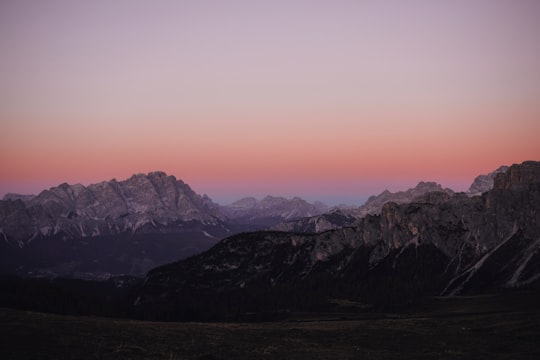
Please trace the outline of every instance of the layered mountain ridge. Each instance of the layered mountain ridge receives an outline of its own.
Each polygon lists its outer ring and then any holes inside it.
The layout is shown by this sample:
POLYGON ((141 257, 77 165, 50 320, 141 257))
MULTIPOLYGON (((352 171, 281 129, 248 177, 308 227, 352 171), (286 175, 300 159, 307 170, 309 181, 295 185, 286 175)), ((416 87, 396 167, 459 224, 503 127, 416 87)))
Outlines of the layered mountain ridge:
POLYGON ((325 204, 318 202, 312 204, 298 197, 288 199, 281 197, 268 196, 260 200, 251 197, 247 197, 239 200, 227 206, 222 206, 222 212, 225 217, 233 220, 239 223, 249 223, 258 224, 264 227, 268 227, 290 219, 299 219, 321 214, 330 209, 325 204))
MULTIPOLYGON (((432 182, 420 182, 415 188, 395 193, 387 191, 372 197, 360 208, 330 208, 321 203, 311 204, 297 197, 290 199, 269 196, 261 200, 245 198, 227 206, 218 205, 205 195, 196 194, 186 183, 162 172, 157 171, 146 174, 138 174, 122 181, 113 180, 87 186, 62 184, 42 192, 36 196, 8 194, 0 202, 0 271, 33 276, 66 276, 100 278, 123 274, 142 275, 154 267, 202 252, 226 237, 237 233, 271 228, 275 230, 304 233, 314 233, 351 226, 359 226, 365 216, 380 214, 384 204, 389 202, 400 203, 419 201, 436 193, 454 196, 454 192, 432 182)), ((481 181, 483 187, 492 186, 495 175, 501 168, 481 181)))
POLYGON ((154 172, 147 174, 137 174, 124 181, 113 180, 87 186, 62 184, 31 197, 7 196, 7 200, 0 201, 0 233, 3 238, 1 260, 1 266, 3 271, 35 276, 69 276, 97 278, 118 274, 141 275, 153 267, 206 250, 220 239, 231 234, 222 218, 217 205, 207 197, 196 194, 187 184, 162 172, 154 172))
MULTIPOLYGON (((145 225, 158 226, 157 223, 163 226, 176 222, 196 221, 202 224, 217 225, 222 221, 216 205, 209 198, 198 195, 186 184, 172 176, 168 176, 162 172, 152 172, 147 175, 137 174, 124 181, 113 180, 87 186, 79 185, 69 185, 65 183, 42 192, 38 195, 25 200, 17 199, 0 202, 2 213, 2 231, 20 239, 29 238, 38 234, 49 235, 62 231, 75 236, 112 235, 127 231, 135 232, 145 225)), ((12 194, 8 199, 13 198, 12 194)))
POLYGON ((147 276, 134 301, 136 311, 152 318, 185 319, 202 311, 217 309, 226 314, 245 311, 269 311, 327 306, 334 299, 347 299, 374 307, 386 305, 398 306, 420 296, 474 294, 506 288, 540 286, 540 163, 531 161, 509 167, 507 171, 494 176, 494 188, 480 196, 469 196, 464 193, 452 194, 444 191, 430 192, 413 202, 404 204, 392 202, 383 205, 380 215, 366 215, 351 227, 311 234, 276 232, 259 232, 232 236, 222 241, 208 251, 192 258, 152 270, 147 276))
POLYGON ((416 186, 405 191, 400 191, 393 193, 387 190, 379 194, 369 197, 365 204, 357 208, 353 208, 343 209, 337 208, 323 214, 310 217, 306 217, 298 220, 291 220, 282 222, 272 227, 273 230, 306 233, 314 233, 351 226, 367 215, 376 215, 380 214, 384 205, 389 202, 400 204, 407 203, 420 200, 429 193, 438 192, 454 195, 454 191, 444 187, 434 182, 419 182, 416 186))
POLYGON ((299 198, 288 199, 270 196, 260 201, 247 199, 235 203, 229 206, 221 206, 213 202, 208 196, 195 193, 186 183, 157 170, 147 174, 137 174, 123 181, 112 180, 86 186, 63 184, 41 192, 38 196, 9 194, 0 201, 0 248, 0 270, 24 275, 53 277, 64 276, 99 278, 122 274, 143 275, 153 267, 193 255, 207 249, 223 238, 238 232, 262 229, 285 220, 322 213, 326 208, 321 204, 311 204, 299 198))

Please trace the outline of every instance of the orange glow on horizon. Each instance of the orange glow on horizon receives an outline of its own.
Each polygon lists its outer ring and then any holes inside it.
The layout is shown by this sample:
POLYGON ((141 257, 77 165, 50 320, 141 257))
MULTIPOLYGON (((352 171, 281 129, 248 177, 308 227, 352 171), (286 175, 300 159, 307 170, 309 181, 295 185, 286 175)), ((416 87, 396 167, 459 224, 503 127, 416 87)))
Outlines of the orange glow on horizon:
POLYGON ((127 13, 123 2, 94 1, 73 3, 51 0, 45 5, 26 6, 14 1, 2 7, 0 26, 0 48, 2 55, 0 94, 0 193, 38 190, 64 182, 89 184, 114 178, 121 180, 137 173, 162 170, 192 185, 197 191, 218 194, 241 193, 242 188, 254 193, 349 193, 369 195, 383 187, 413 186, 418 180, 435 181, 465 188, 478 174, 487 173, 502 165, 540 159, 540 104, 537 99, 540 92, 540 4, 493 0, 488 7, 467 2, 341 2, 339 6, 329 2, 301 2, 293 6, 285 2, 234 2, 226 6, 194 1, 131 4, 127 13))

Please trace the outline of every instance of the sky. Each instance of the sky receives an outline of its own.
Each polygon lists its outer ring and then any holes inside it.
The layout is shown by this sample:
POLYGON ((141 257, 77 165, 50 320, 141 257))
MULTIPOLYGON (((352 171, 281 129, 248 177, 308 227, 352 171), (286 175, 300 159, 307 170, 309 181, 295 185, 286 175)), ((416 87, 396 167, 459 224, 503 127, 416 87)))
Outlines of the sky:
POLYGON ((167 172, 220 203, 229 203, 244 196, 296 196, 333 203, 361 204, 367 197, 387 189, 397 191, 413 187, 420 181, 434 181, 458 191, 465 191, 477 175, 493 171, 501 165, 540 159, 540 0, 330 0, 246 1, 34 0, 0 0, 0 196, 6 193, 36 193, 64 182, 88 184, 158 170, 167 172))

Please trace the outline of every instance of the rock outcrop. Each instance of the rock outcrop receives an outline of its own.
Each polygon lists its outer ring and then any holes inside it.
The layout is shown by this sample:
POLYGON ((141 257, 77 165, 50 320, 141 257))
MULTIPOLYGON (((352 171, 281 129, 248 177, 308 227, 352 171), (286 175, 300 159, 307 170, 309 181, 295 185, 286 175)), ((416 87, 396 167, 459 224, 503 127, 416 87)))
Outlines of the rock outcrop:
POLYGON ((320 215, 302 218, 301 219, 293 220, 283 221, 278 224, 271 227, 271 230, 299 233, 317 233, 340 228, 353 226, 352 225, 359 220, 356 209, 341 209, 337 208, 320 215))
POLYGON ((380 214, 384 205, 389 202, 400 204, 408 203, 419 200, 427 194, 434 192, 442 192, 450 195, 454 194, 454 191, 448 188, 443 188, 441 185, 434 182, 419 182, 416 186, 405 191, 401 191, 394 193, 387 190, 376 196, 371 196, 364 205, 359 208, 357 216, 362 217, 366 215, 373 215, 380 214))
POLYGON ((506 172, 508 170, 508 166, 503 165, 494 171, 488 174, 484 175, 480 175, 476 177, 467 192, 468 196, 475 196, 480 195, 485 192, 491 190, 493 187, 494 180, 497 174, 506 172))
POLYGON ((399 204, 408 203, 421 200, 430 193, 435 197, 437 192, 442 196, 453 195, 454 191, 444 187, 434 182, 420 182, 416 186, 405 191, 401 191, 394 193, 387 190, 378 195, 370 197, 365 204, 357 208, 349 208, 333 209, 323 214, 306 218, 295 220, 287 220, 273 226, 272 230, 306 233, 313 233, 342 228, 349 226, 354 226, 359 220, 367 215, 376 215, 380 214, 385 204, 391 202, 399 204))

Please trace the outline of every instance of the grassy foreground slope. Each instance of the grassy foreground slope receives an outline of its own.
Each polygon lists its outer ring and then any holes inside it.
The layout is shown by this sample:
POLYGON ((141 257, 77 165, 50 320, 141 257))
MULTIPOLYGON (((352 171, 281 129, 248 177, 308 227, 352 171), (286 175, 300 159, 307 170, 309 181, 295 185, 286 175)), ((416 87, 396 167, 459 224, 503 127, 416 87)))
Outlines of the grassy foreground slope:
POLYGON ((537 294, 525 294, 433 299, 416 312, 409 314, 292 314, 288 321, 265 323, 174 323, 150 322, 92 317, 76 317, 6 309, 0 309, 0 358, 5 359, 248 359, 499 359, 540 359, 540 315, 537 294))

